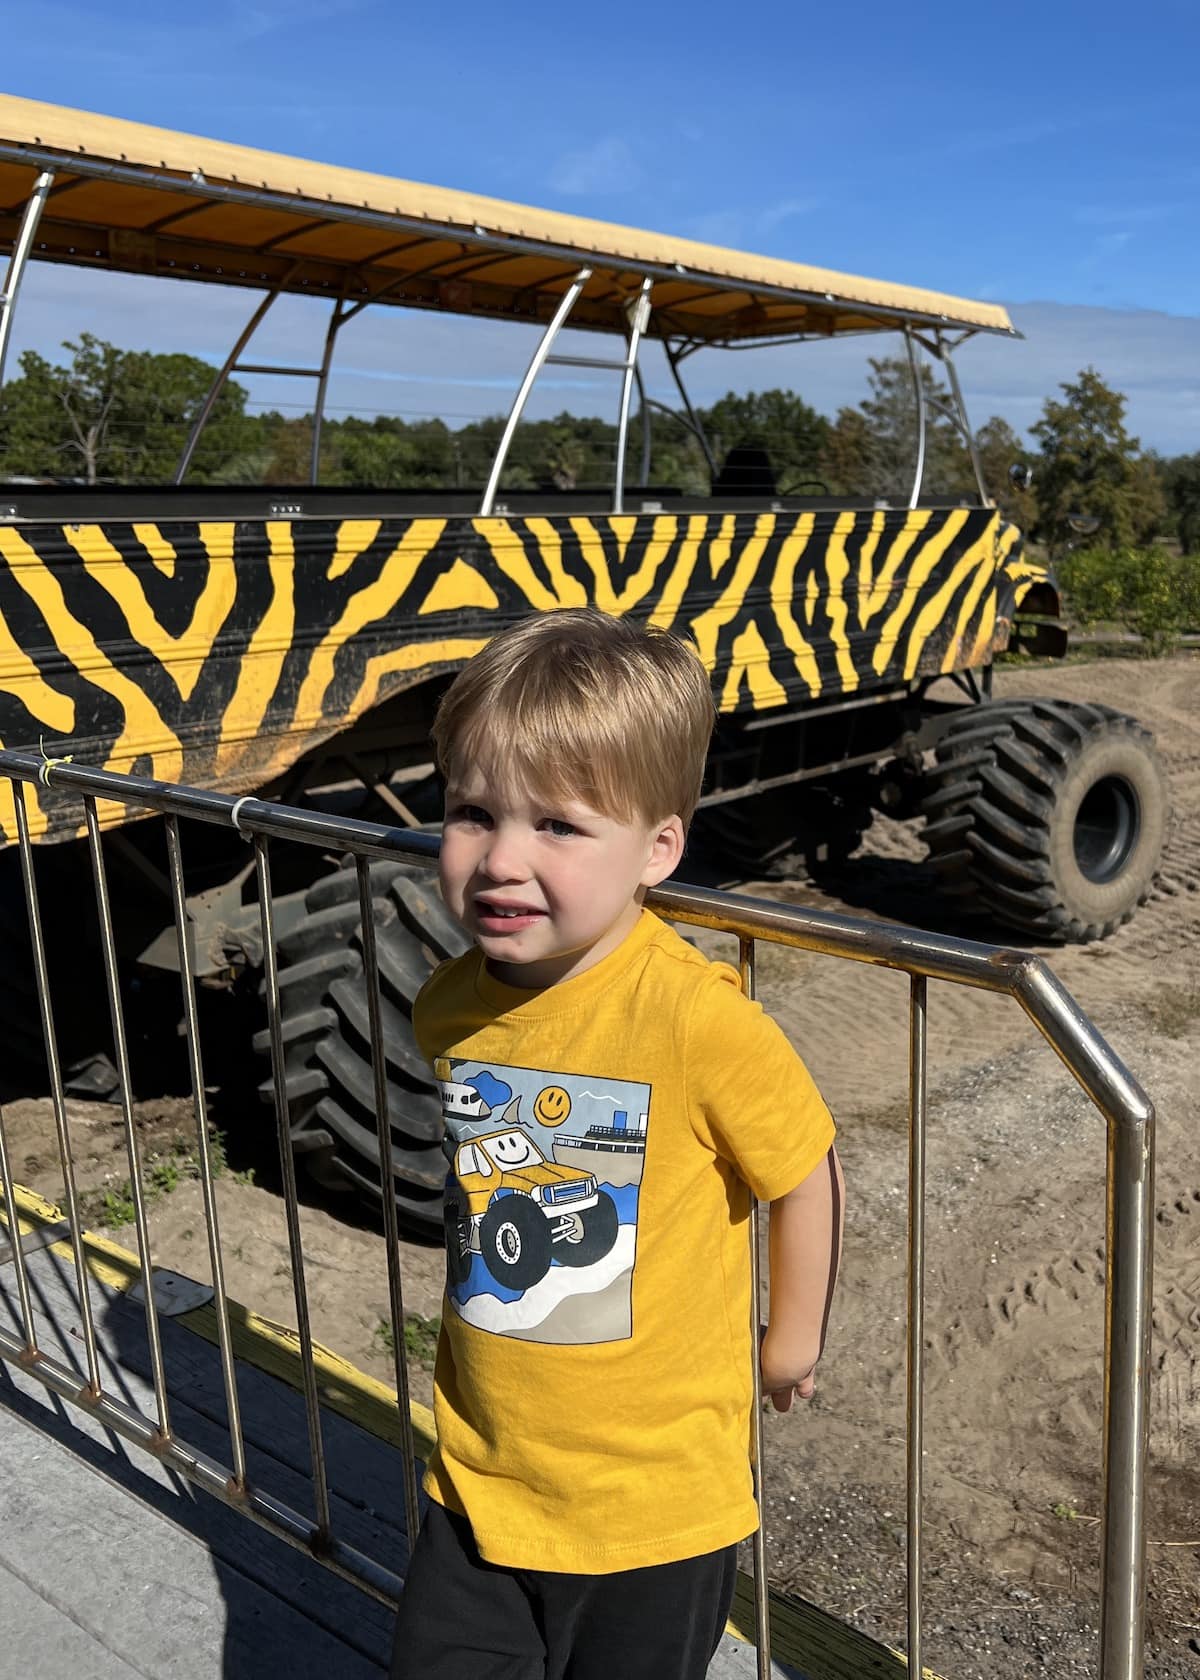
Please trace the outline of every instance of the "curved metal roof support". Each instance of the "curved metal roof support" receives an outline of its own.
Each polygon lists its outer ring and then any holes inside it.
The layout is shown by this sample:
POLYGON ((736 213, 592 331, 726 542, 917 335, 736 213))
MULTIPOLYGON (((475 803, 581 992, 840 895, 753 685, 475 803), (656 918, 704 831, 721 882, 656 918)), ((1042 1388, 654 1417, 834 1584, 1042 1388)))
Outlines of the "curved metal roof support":
POLYGON ((637 296, 627 307, 627 316, 629 324, 627 357, 624 364, 619 411, 612 512, 620 514, 623 510, 624 475, 629 415, 633 382, 641 340, 648 324, 651 310, 650 294, 653 283, 650 277, 644 277, 637 296))
POLYGON ((44 170, 37 177, 24 210, 20 227, 8 263, 3 292, 0 296, 0 386, 3 386, 5 362, 18 295, 42 213, 55 176, 51 170, 44 170))
POLYGON ((692 405, 680 371, 679 362, 694 346, 685 346, 679 350, 673 350, 669 340, 664 339, 663 346, 667 361, 685 409, 689 426, 699 442, 711 476, 715 476, 717 471, 713 454, 705 432, 692 405))
POLYGON ((945 366, 951 387, 951 401, 945 404, 933 396, 928 399, 929 408, 949 421, 956 429, 969 454, 982 505, 994 506, 985 486, 975 438, 969 422, 953 358, 953 352, 973 334, 964 332, 952 342, 939 330, 931 341, 914 329, 911 337, 933 357, 945 366))
POLYGON ((921 374, 921 368, 910 330, 906 327, 903 334, 913 385, 916 402, 918 426, 917 451, 913 483, 908 505, 911 510, 919 504, 925 469, 927 438, 927 418, 926 395, 921 374))
POLYGON ((955 413, 951 416, 961 433, 967 447, 982 503, 987 506, 991 503, 984 480, 975 437, 970 426, 950 346, 939 332, 937 336, 938 356, 945 367, 950 383, 955 413))
POLYGON ((282 291, 280 286, 264 296, 251 316, 224 363, 218 371, 191 428, 174 475, 174 485, 182 485, 203 430, 231 373, 237 366, 239 357, 256 330, 282 291))
POLYGON ((634 376, 638 393, 642 440, 641 462, 639 480, 639 487, 645 487, 649 483, 652 448, 651 416, 646 396, 643 378, 640 367, 634 369, 634 376))
POLYGON ((491 516, 502 471, 515 430, 534 384, 558 334, 591 276, 592 268, 586 267, 579 270, 569 288, 564 294, 535 351, 514 400, 493 461, 488 481, 480 505, 480 517, 491 516))

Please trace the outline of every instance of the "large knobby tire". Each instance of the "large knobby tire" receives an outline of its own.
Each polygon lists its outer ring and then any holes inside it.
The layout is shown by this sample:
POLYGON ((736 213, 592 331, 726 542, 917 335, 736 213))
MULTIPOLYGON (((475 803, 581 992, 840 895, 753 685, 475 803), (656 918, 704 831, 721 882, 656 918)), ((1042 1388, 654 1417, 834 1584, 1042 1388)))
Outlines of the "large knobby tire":
POLYGON ((540 1282, 550 1270, 552 1255, 551 1231, 544 1214, 527 1196, 515 1193, 494 1199, 480 1222, 480 1249, 486 1268, 494 1280, 509 1288, 522 1291, 540 1282))
POLYGON ((1130 717, 1103 706, 1053 700, 980 704, 956 719, 938 747, 924 808, 928 848, 945 890, 1010 927, 1043 940, 1082 942, 1103 938, 1127 921, 1149 893, 1165 843, 1170 807, 1165 775, 1150 733, 1130 717))
MULTIPOLYGON (((279 942, 280 1007, 291 1139, 297 1157, 314 1179, 330 1188, 353 1191, 378 1206, 382 1193, 367 997, 363 971, 357 872, 350 866, 319 880, 306 894, 307 919, 279 942)), ((446 1165, 441 1107, 429 1068, 414 1039, 410 1014, 416 994, 438 960, 460 954, 470 943, 441 901, 429 872, 405 863, 379 863, 371 866, 395 1201, 404 1222, 431 1232, 442 1230, 446 1165)), ((264 1101, 274 1102, 274 1083, 269 1077, 259 1087, 264 1101)), ((270 1054, 269 1031, 256 1034, 255 1048, 270 1054)))

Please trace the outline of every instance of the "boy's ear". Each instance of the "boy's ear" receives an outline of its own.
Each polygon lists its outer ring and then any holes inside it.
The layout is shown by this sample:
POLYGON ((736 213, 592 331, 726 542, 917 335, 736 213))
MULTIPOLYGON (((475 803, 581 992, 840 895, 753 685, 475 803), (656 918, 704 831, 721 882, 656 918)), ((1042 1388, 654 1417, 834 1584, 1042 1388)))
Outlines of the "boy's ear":
POLYGON ((678 864, 683 854, 685 839, 683 822, 679 816, 673 815, 654 826, 651 834, 650 853, 646 867, 641 878, 641 885, 650 887, 658 884, 669 876, 678 864))

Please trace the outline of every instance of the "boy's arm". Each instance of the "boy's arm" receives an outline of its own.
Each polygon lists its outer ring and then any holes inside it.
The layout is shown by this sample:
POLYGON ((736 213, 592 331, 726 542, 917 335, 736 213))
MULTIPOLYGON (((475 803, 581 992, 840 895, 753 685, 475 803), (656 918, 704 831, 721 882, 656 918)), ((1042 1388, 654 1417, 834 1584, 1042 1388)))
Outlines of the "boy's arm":
POLYGON ((840 1258, 844 1220, 844 1181, 836 1150, 832 1145, 827 1155, 799 1186, 770 1204, 769 1241, 770 1312, 761 1347, 762 1386, 777 1411, 789 1411, 794 1397, 809 1398, 814 1390, 814 1369, 823 1348, 830 1304, 840 1258))

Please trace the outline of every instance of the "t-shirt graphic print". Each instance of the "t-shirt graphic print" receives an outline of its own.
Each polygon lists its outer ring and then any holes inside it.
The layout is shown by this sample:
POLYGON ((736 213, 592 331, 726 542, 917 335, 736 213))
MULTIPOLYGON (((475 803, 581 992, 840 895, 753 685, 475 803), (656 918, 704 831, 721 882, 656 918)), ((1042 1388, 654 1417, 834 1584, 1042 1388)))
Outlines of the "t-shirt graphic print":
POLYGON ((651 1089, 648 1084, 440 1057, 435 1062, 451 1163, 445 1206, 448 1263, 447 1296, 456 1312, 475 1328, 505 1336, 558 1345, 592 1344, 630 1338, 639 1190, 645 1156, 651 1089))

